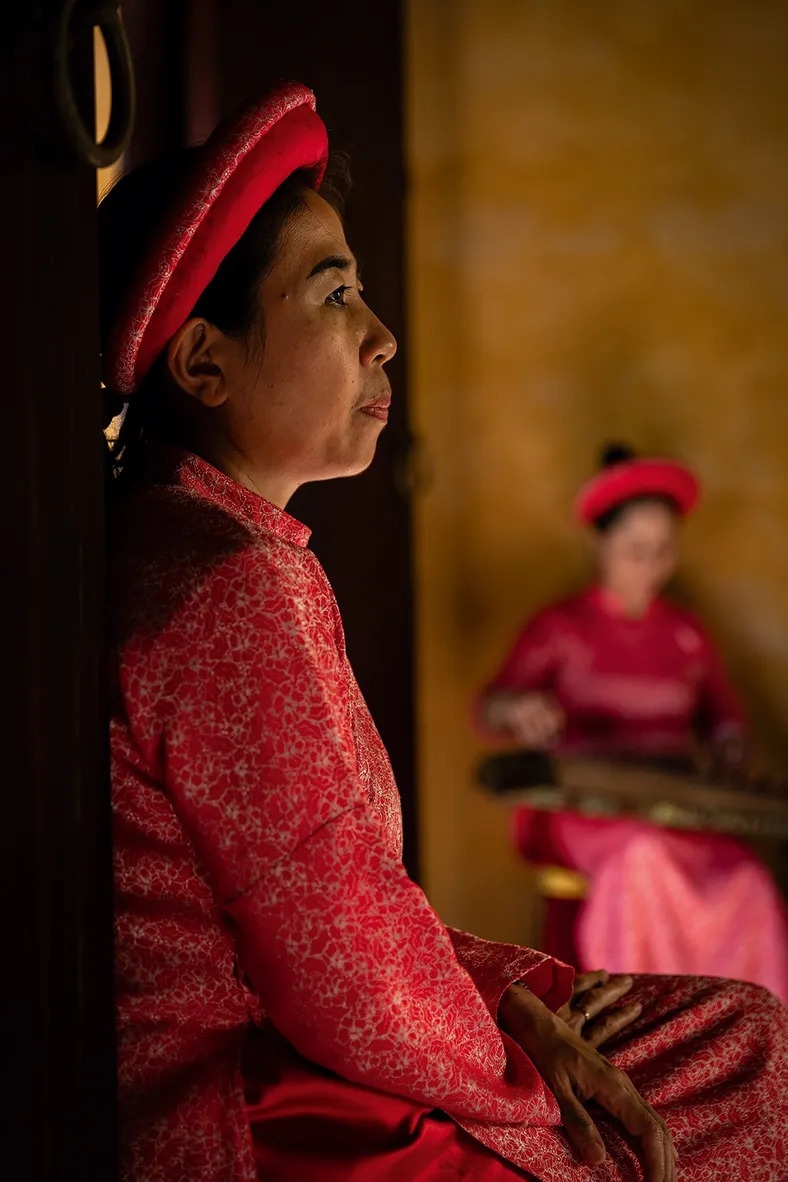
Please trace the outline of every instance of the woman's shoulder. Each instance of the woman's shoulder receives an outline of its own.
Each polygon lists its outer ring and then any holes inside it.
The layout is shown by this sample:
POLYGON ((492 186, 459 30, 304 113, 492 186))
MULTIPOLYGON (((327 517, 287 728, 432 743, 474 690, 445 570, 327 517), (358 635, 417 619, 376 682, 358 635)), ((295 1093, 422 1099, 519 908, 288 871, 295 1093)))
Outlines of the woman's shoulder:
POLYGON ((583 629, 588 613, 588 594, 583 592, 545 603, 530 614, 523 628, 524 633, 542 636, 551 634, 572 632, 583 629))
POLYGON ((593 598, 592 591, 587 589, 563 597, 545 604, 537 611, 535 618, 558 624, 576 624, 581 622, 589 613, 593 598))
POLYGON ((122 508, 111 528, 112 569, 110 589, 113 613, 123 638, 142 629, 159 633, 187 607, 195 624, 203 615, 216 619, 227 610, 241 623, 245 612, 256 615, 267 611, 271 620, 318 611, 331 605, 331 593, 321 569, 311 552, 272 532, 254 529, 223 508, 176 487, 158 486, 141 492, 122 508))

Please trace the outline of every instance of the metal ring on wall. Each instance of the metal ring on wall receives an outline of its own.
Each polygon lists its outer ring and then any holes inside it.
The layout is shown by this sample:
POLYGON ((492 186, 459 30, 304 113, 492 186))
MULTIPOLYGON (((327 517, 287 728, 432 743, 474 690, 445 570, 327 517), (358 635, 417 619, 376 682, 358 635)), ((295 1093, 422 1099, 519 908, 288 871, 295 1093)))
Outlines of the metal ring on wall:
POLYGON ((120 0, 64 0, 56 25, 53 63, 55 108, 70 151, 95 169, 109 167, 122 156, 128 145, 132 133, 135 110, 135 87, 131 54, 120 14, 120 0), (106 46, 111 82, 111 104, 109 124, 104 138, 98 144, 93 132, 86 127, 75 97, 70 71, 70 50, 75 32, 91 32, 96 26, 100 29, 106 46))

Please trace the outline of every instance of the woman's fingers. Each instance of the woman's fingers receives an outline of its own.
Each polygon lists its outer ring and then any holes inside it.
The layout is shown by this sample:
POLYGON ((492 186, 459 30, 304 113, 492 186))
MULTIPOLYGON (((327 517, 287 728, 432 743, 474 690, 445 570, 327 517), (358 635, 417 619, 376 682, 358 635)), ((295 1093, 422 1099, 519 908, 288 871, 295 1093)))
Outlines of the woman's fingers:
POLYGON ((610 978, 610 974, 605 970, 596 970, 576 975, 573 986, 573 994, 575 998, 580 994, 587 992, 591 989, 601 984, 605 984, 610 978))
POLYGON ((512 698, 506 707, 509 729, 518 742, 525 746, 538 748, 549 746, 555 740, 563 726, 563 715, 559 707, 543 694, 531 693, 512 698))
POLYGON ((593 1102, 614 1116, 637 1141, 645 1182, 676 1182, 676 1157, 670 1134, 665 1123, 651 1107, 640 1097, 629 1079, 606 1060, 598 1057, 591 1077, 582 1069, 578 1072, 570 1068, 568 1078, 552 1085, 562 1113, 562 1121, 567 1135, 583 1161, 592 1166, 604 1160, 605 1150, 600 1133, 580 1097, 587 1102, 593 1102))
POLYGON ((619 1120, 630 1134, 639 1140, 645 1182, 675 1182, 675 1155, 670 1134, 665 1123, 658 1115, 637 1093, 627 1077, 617 1070, 605 1074, 594 1094, 594 1100, 619 1120))
POLYGON ((610 975, 603 970, 580 975, 576 980, 572 1002, 559 1009, 558 1014, 575 1033, 581 1034, 584 1039, 596 1047, 613 1037, 638 1017, 642 1011, 639 1003, 632 1003, 609 1012, 609 1008, 626 995, 633 985, 633 978, 627 975, 610 975))
POLYGON ((557 704, 547 699, 543 704, 543 711, 542 722, 549 741, 553 741, 562 732, 564 725, 564 717, 563 712, 557 704))
POLYGON ((519 732, 528 742, 534 745, 543 745, 551 740, 555 732, 549 717, 539 704, 523 710, 523 715, 518 721, 519 732))
MULTIPOLYGON (((558 1101, 566 1134, 584 1162, 592 1166, 604 1160, 605 1150, 601 1135, 585 1105, 592 1102, 604 1109, 638 1140, 638 1155, 643 1165, 645 1182, 675 1182, 675 1156, 667 1127, 650 1106, 643 1101, 628 1078, 584 1039, 572 1032, 560 1015, 552 1014, 543 1004, 521 987, 510 986, 501 1002, 502 1027, 523 1048, 558 1101)), ((616 990, 629 988, 629 979, 611 979, 580 995, 582 1000, 595 990, 606 989, 612 980, 616 990)))
POLYGON ((606 1151, 601 1136, 589 1114, 571 1090, 567 1088, 566 1092, 557 1095, 562 1117, 562 1124, 569 1139, 582 1161, 589 1165, 598 1165, 606 1158, 606 1151))
POLYGON ((633 1134, 639 1138, 641 1149, 641 1158, 644 1169, 645 1182, 668 1182, 676 1182, 676 1160, 671 1138, 667 1128, 655 1113, 651 1112, 640 1133, 633 1134))
POLYGON ((575 999, 574 1004, 576 1008, 581 1008, 587 1012, 592 1019, 626 995, 633 986, 633 978, 628 975, 616 975, 585 992, 580 999, 575 999))
POLYGON ((592 1047, 597 1048, 607 1042, 637 1019, 642 1014, 642 1005, 638 1002, 633 1002, 625 1006, 602 1015, 593 1022, 585 1025, 582 1031, 582 1036, 592 1047))
POLYGON ((549 746, 554 737, 552 732, 530 721, 512 728, 515 739, 524 747, 532 749, 543 749, 549 746))
POLYGON ((573 985, 573 998, 557 1011, 557 1015, 573 1029, 579 1029, 585 1019, 579 1008, 575 1010, 571 1007, 581 1004, 582 995, 586 993, 592 988, 609 980, 609 973, 605 970, 598 970, 576 974, 573 985))

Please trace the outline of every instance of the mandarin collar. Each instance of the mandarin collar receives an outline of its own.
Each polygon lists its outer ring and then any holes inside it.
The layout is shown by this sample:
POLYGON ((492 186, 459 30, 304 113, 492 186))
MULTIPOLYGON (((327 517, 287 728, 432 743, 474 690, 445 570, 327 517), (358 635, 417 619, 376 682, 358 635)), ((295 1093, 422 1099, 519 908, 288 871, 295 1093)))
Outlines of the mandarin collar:
POLYGON ((270 532, 300 547, 305 547, 311 535, 310 529, 285 511, 255 492, 246 488, 233 479, 193 453, 173 449, 168 456, 172 464, 172 479, 177 485, 225 509, 253 530, 270 532))
POLYGON ((609 616, 633 625, 641 624, 651 620, 656 615, 660 613, 662 606, 662 600, 658 597, 654 599, 643 616, 637 617, 629 616, 618 598, 600 585, 596 584, 588 591, 588 596, 592 603, 602 612, 609 616))

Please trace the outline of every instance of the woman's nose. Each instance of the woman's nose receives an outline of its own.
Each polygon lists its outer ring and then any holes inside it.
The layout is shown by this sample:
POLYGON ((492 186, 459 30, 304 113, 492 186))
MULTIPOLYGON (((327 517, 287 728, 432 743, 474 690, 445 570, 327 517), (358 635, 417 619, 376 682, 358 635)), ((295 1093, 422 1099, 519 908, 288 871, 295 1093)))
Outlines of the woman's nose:
POLYGON ((373 312, 369 312, 370 320, 362 348, 362 363, 367 364, 376 364, 384 365, 393 358, 397 350, 397 342, 395 337, 373 312))

